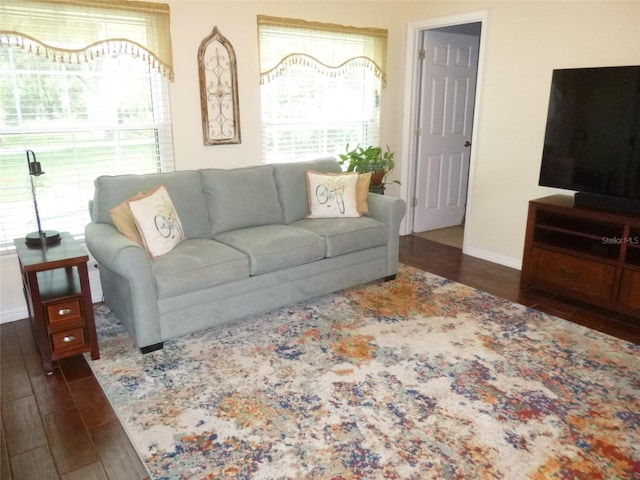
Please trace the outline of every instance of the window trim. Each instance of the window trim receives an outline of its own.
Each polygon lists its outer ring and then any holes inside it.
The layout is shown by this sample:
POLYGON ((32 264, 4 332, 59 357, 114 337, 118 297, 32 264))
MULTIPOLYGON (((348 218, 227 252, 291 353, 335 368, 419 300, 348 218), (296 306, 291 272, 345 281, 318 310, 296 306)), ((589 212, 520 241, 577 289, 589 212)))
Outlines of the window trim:
POLYGON ((168 4, 146 2, 114 0, 92 2, 84 0, 3 0, 0 4, 0 47, 22 48, 55 61, 68 62, 88 62, 105 54, 126 53, 147 63, 153 68, 166 75, 170 80, 174 79, 172 48, 170 32, 170 10, 168 4), (102 30, 80 29, 74 28, 73 38, 67 36, 66 26, 82 18, 90 18, 107 24, 112 17, 116 23, 117 19, 131 13, 136 13, 138 21, 144 22, 144 34, 131 38, 103 36, 102 30))
POLYGON ((266 51, 259 41, 260 59, 260 84, 271 81, 283 72, 289 67, 298 63, 306 63, 311 65, 323 74, 338 75, 350 68, 364 66, 371 68, 382 81, 382 87, 386 87, 386 58, 388 30, 379 28, 346 26, 338 24, 309 21, 298 19, 257 15, 258 31, 262 29, 268 29, 274 32, 281 31, 285 32, 289 35, 296 30, 303 36, 312 32, 327 33, 333 33, 345 39, 352 38, 366 38, 371 41, 372 47, 368 55, 351 57, 345 52, 333 53, 338 55, 331 60, 318 57, 317 53, 310 51, 291 51, 285 50, 277 52, 266 51))

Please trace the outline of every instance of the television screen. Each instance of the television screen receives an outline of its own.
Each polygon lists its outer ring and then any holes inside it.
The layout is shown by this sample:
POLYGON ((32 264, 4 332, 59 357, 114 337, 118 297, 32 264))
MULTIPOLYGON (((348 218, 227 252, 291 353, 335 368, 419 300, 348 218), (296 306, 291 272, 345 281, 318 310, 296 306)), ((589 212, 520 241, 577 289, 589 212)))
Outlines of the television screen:
POLYGON ((539 184, 543 186, 555 187, 616 197, 640 199, 640 66, 611 67, 571 69, 560 69, 553 72, 539 184))

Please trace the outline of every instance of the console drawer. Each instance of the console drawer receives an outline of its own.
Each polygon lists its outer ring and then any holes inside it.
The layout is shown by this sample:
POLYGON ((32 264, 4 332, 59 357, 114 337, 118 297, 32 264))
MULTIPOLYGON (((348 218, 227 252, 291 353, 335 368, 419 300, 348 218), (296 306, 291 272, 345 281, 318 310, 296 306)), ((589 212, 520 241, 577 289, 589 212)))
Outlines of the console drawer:
POLYGON ((640 311, 640 272, 627 269, 623 269, 619 298, 618 299, 620 303, 640 311))
POLYGON ((531 254, 531 283, 547 289, 552 286, 555 293, 571 293, 587 295, 604 299, 610 299, 614 282, 616 269, 611 265, 534 247, 531 254))

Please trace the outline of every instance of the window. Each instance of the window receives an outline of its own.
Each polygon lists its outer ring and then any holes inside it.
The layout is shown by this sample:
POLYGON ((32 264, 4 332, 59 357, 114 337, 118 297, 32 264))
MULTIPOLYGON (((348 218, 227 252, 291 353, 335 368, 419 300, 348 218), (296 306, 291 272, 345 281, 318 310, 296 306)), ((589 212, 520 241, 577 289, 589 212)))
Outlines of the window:
POLYGON ((377 145, 379 141, 379 105, 380 93, 385 81, 384 69, 387 33, 385 29, 359 28, 282 18, 258 16, 261 80, 262 146, 264 161, 268 163, 309 159, 324 155, 336 156, 345 151, 346 144, 377 145))
POLYGON ((145 173, 173 170, 173 154, 168 93, 168 83, 171 76, 170 54, 166 63, 143 45, 157 45, 152 39, 158 35, 156 15, 134 9, 116 10, 113 3, 106 9, 88 7, 86 2, 3 0, 0 25, 0 174, 2 187, 0 191, 0 251, 13 248, 13 240, 37 229, 31 186, 34 179, 42 228, 69 232, 77 238, 84 236, 84 227, 90 221, 88 204, 93 195, 93 179, 102 174, 145 173), (33 151, 46 174, 38 177, 29 177, 26 150, 33 151))

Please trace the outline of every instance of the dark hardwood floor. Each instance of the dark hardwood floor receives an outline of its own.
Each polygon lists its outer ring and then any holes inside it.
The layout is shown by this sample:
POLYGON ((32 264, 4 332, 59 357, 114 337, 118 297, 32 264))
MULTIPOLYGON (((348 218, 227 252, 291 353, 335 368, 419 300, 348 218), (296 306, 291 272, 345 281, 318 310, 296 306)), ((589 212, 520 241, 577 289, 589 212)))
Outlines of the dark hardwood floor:
MULTIPOLYGON (((44 375, 27 319, 0 325, 1 354, 0 361, 1 405, 0 480, 141 480, 149 477, 83 356, 58 361, 52 375, 44 375)), ((519 271, 462 254, 461 250, 413 236, 405 236, 400 240, 400 261, 502 297, 546 312, 629 341, 640 343, 640 322, 632 318, 599 310, 551 296, 519 292, 519 271)))
POLYGON ((422 239, 415 236, 406 236, 400 238, 400 262, 416 267, 482 290, 512 301, 605 333, 640 345, 640 319, 602 309, 556 296, 532 292, 523 293, 519 292, 520 271, 463 254, 460 249, 422 239))

